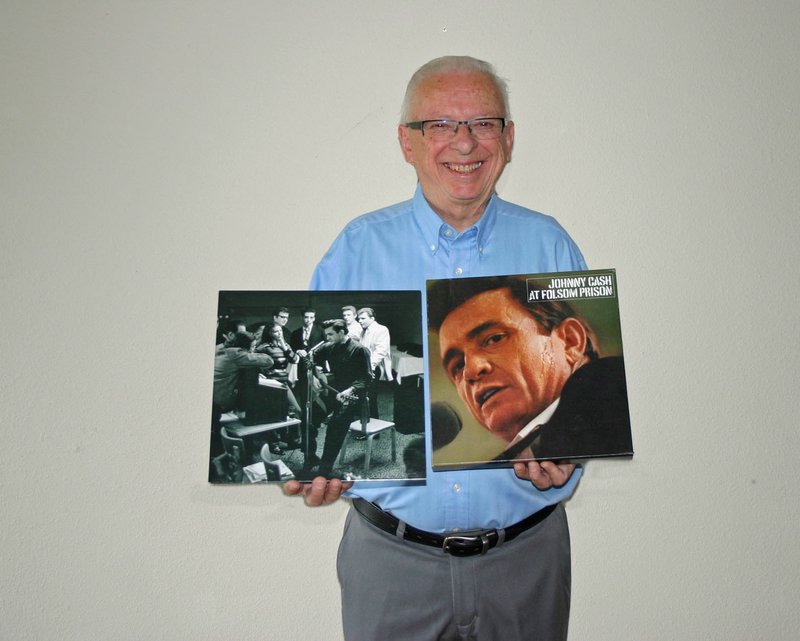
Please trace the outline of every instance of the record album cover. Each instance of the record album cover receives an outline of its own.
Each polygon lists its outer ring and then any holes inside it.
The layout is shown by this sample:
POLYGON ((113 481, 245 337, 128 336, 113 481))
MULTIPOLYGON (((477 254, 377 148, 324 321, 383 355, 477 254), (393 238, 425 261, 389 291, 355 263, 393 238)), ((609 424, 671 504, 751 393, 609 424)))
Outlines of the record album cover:
POLYGON ((283 482, 290 479, 309 481, 318 475, 349 480, 419 480, 425 477, 424 421, 421 292, 413 291, 219 291, 215 352, 208 480, 213 483, 283 482))
POLYGON ((519 460, 558 460, 633 455, 615 269, 589 271, 433 280, 427 281, 432 467, 438 469, 508 466, 519 460))

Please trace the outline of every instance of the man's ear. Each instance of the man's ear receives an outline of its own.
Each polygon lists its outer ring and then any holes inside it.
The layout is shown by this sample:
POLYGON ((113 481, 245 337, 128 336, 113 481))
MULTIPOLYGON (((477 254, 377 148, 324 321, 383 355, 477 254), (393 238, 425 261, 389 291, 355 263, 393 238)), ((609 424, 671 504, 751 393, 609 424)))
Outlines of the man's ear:
POLYGON ((409 164, 414 164, 409 133, 409 128, 403 125, 398 125, 398 138, 404 158, 409 164))
POLYGON ((506 144, 508 151, 507 162, 511 162, 514 141, 515 131, 515 125, 513 121, 508 121, 505 130, 502 134, 505 136, 506 144))
POLYGON ((552 332, 553 336, 561 340, 564 346, 565 356, 573 371, 585 361, 585 352, 587 341, 587 332, 581 322, 574 318, 570 317, 560 323, 552 332))

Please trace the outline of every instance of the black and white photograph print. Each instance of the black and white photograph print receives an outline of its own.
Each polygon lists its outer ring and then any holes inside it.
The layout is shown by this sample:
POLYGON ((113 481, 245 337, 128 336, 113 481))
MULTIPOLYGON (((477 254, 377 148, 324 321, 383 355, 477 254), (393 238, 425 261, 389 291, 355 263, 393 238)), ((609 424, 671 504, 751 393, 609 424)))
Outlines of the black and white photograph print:
POLYGON ((421 480, 425 478, 424 413, 421 292, 415 291, 219 291, 214 352, 214 370, 208 481, 212 483, 241 483, 282 482, 292 479, 308 481, 318 476, 348 480, 421 480))

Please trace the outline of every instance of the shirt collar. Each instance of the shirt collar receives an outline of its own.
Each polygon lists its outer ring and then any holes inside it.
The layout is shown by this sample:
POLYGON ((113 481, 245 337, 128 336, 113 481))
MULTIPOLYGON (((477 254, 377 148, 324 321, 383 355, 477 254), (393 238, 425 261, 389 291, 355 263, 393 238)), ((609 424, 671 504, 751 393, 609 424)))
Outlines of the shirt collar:
MULTIPOLYGON (((431 253, 436 253, 440 243, 440 236, 449 228, 452 232, 452 238, 456 237, 455 230, 445 223, 437 213, 433 210, 423 194, 420 184, 418 182, 413 199, 413 211, 414 219, 431 253)), ((491 232, 496 222, 497 195, 493 194, 490 199, 483 214, 475 224, 461 233, 465 234, 475 229, 477 246, 481 253, 489 241, 491 232)))
POLYGON ((554 401, 538 415, 532 420, 510 441, 509 446, 515 444, 520 441, 542 425, 548 422, 557 408, 560 401, 560 397, 554 401))

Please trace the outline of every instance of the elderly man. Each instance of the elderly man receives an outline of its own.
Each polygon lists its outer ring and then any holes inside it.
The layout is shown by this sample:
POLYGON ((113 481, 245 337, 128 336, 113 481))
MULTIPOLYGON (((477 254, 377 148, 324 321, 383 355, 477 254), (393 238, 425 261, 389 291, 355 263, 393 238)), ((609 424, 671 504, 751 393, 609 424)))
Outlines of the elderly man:
MULTIPOLYGON (((347 494, 354 499, 338 558, 345 636, 348 641, 387 639, 473 639, 480 640, 565 639, 569 612, 570 564, 566 516, 560 503, 571 495, 581 474, 572 463, 531 461, 503 469, 427 473, 426 485, 355 484, 347 494)), ((425 279, 581 270, 586 268, 580 251, 556 220, 498 198, 494 187, 511 157, 515 132, 508 105, 506 86, 488 63, 467 57, 445 57, 428 62, 412 76, 406 92, 398 133, 402 154, 415 169, 419 185, 412 199, 360 217, 345 228, 319 263, 310 284, 316 289, 425 289, 425 279)), ((302 494, 310 506, 335 501, 348 486, 337 480, 317 477, 310 484, 286 483, 286 494, 302 494)))

